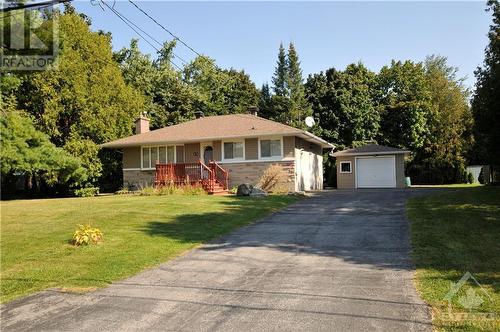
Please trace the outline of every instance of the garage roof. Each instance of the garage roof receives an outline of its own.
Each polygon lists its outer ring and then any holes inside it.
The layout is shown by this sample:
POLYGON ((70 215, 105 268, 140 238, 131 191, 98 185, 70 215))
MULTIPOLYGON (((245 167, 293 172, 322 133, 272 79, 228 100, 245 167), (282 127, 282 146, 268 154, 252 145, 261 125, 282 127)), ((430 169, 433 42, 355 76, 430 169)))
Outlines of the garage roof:
POLYGON ((348 149, 346 150, 336 152, 332 155, 336 157, 341 156, 346 156, 369 155, 381 155, 404 154, 409 154, 411 151, 375 144, 371 143, 360 147, 348 149))

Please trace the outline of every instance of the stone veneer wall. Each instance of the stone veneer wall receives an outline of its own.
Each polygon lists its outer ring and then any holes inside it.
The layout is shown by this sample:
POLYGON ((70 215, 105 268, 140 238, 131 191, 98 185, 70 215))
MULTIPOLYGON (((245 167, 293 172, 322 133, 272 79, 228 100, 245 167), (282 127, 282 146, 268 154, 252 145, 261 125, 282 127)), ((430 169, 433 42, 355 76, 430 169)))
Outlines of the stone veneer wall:
MULTIPOLYGON (((275 164, 281 166, 286 181, 285 185, 288 190, 293 191, 295 190, 295 162, 292 160, 288 161, 260 162, 252 162, 228 164, 220 164, 223 168, 229 171, 229 184, 230 188, 237 186, 242 183, 257 184, 264 171, 271 165, 275 164)), ((149 170, 145 171, 137 170, 123 170, 123 180, 124 188, 128 188, 132 190, 139 189, 144 187, 153 185, 154 176, 155 170, 149 170)))
POLYGON ((140 189, 144 187, 153 185, 155 170, 123 170, 123 184, 124 188, 127 188, 133 190, 140 189))
POLYGON ((264 172, 269 166, 275 164, 281 166, 286 182, 286 186, 288 190, 293 191, 295 190, 295 160, 289 160, 290 161, 254 162, 244 162, 240 163, 220 164, 223 168, 229 171, 229 184, 230 188, 243 183, 248 183, 256 185, 264 172))

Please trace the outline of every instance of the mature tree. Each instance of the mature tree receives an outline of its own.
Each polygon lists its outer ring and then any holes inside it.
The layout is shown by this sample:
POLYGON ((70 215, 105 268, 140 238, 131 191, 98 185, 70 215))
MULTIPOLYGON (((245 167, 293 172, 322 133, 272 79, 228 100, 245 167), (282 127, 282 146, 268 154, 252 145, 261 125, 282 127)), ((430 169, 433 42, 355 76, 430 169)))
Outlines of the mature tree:
POLYGON ((59 16, 60 50, 56 65, 43 72, 33 74, 23 87, 24 93, 19 96, 21 106, 34 117, 36 125, 44 132, 48 134, 51 140, 56 146, 63 147, 71 154, 81 159, 82 163, 88 174, 88 181, 95 183, 101 172, 101 166, 97 156, 98 144, 131 134, 134 120, 143 108, 143 100, 140 94, 127 85, 124 81, 118 64, 113 60, 109 36, 91 32, 87 23, 79 16, 71 12, 59 16))
POLYGON ((299 58, 293 43, 290 43, 287 54, 282 44, 280 44, 277 63, 273 77, 272 76, 273 90, 274 94, 270 98, 270 103, 266 105, 265 113, 271 119, 294 126, 303 127, 303 119, 312 113, 310 106, 305 95, 301 68, 299 58))
POLYGON ((266 83, 264 84, 263 84, 260 90, 260 95, 258 104, 259 108, 259 115, 267 119, 271 119, 275 117, 274 116, 272 106, 272 97, 270 89, 268 84, 266 83))
POLYGON ((154 109, 153 102, 156 81, 158 77, 158 73, 153 61, 151 59, 150 55, 141 53, 139 48, 137 39, 132 39, 129 48, 123 48, 112 56, 119 63, 122 71, 122 74, 127 84, 131 85, 135 89, 141 92, 145 98, 143 110, 149 114, 154 109))
POLYGON ((30 118, 10 106, 3 105, 0 120, 0 143, 2 147, 0 151, 0 164, 3 186, 23 175, 29 188, 35 191, 40 191, 41 187, 53 187, 68 183, 79 185, 85 180, 85 173, 81 167, 79 159, 71 156, 64 149, 55 147, 46 135, 35 128, 30 118))
POLYGON ((249 106, 257 106, 259 101, 259 92, 255 85, 247 74, 243 70, 239 71, 232 68, 228 70, 224 68, 223 73, 230 77, 230 88, 226 95, 226 106, 229 113, 242 113, 247 112, 249 106))
POLYGON ((193 118, 196 109, 202 107, 202 101, 201 94, 197 93, 195 89, 182 80, 182 74, 173 67, 171 62, 173 55, 173 49, 176 43, 166 42, 163 47, 158 58, 154 63, 155 70, 156 72, 151 89, 151 94, 153 106, 150 115, 152 122, 152 127, 155 129, 183 122, 193 118))
POLYGON ((427 116, 427 125, 430 134, 426 136, 423 147, 416 150, 413 159, 408 168, 409 174, 413 177, 415 182, 438 183, 454 183, 463 181, 465 172, 465 154, 472 146, 472 118, 468 103, 469 92, 463 85, 463 80, 456 77, 458 69, 447 65, 446 57, 430 56, 424 62, 428 86, 431 98, 430 103, 430 112, 427 116))
POLYGON ((500 5, 498 1, 488 0, 488 11, 492 11, 493 21, 488 34, 489 40, 489 44, 485 50, 485 58, 482 67, 477 68, 475 74, 477 79, 475 91, 472 102, 472 108, 475 122, 474 135, 476 142, 474 150, 475 154, 471 155, 472 162, 500 165, 500 61, 500 5))
POLYGON ((216 65, 214 60, 204 56, 199 56, 195 60, 185 67, 183 79, 187 84, 193 88, 197 96, 196 105, 197 110, 201 110, 207 115, 220 115, 246 112, 248 106, 257 105, 258 99, 258 90, 247 74, 243 71, 238 71, 233 69, 227 70, 223 70, 216 65))
POLYGON ((335 143, 341 148, 351 146, 358 141, 372 140, 379 134, 379 115, 375 108, 373 97, 373 89, 375 81, 375 74, 369 71, 362 63, 348 65, 345 71, 338 71, 333 68, 329 69, 324 73, 310 75, 305 85, 308 97, 320 129, 318 133, 324 138, 335 143))
POLYGON ((411 150, 415 150, 421 148, 424 144, 425 139, 428 134, 428 127, 427 122, 430 111, 430 92, 427 84, 425 69, 421 63, 415 63, 408 60, 404 62, 393 60, 390 66, 384 66, 381 70, 377 78, 378 84, 376 97, 381 114, 381 134, 378 138, 379 143, 402 148, 407 148, 411 150))
POLYGON ((274 94, 278 96, 284 97, 288 96, 287 81, 287 73, 288 67, 287 62, 287 58, 284 47, 283 47, 282 43, 280 43, 277 62, 274 74, 272 78, 273 90, 274 94))
POLYGON ((294 45, 290 42, 287 57, 287 86, 290 98, 290 108, 288 113, 282 121, 297 127, 304 127, 303 120, 312 113, 310 106, 306 98, 299 58, 294 45))

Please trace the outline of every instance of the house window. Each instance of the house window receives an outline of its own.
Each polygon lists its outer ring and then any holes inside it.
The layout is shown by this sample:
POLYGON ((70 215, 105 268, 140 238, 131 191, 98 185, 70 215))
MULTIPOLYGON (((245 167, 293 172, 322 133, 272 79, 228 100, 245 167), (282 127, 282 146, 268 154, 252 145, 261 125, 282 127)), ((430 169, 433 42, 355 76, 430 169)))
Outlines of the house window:
POLYGON ((175 163, 175 146, 158 146, 154 147, 142 147, 142 169, 148 169, 155 168, 156 163, 175 163))
POLYGON ((151 167, 155 167, 156 163, 159 162, 158 155, 158 147, 152 147, 150 148, 151 154, 150 152, 151 158, 151 167))
POLYGON ((167 162, 170 163, 175 163, 175 147, 173 146, 168 146, 167 149, 167 162))
POLYGON ((266 158, 281 157, 282 154, 281 139, 271 139, 267 140, 260 140, 260 157, 262 158, 266 158))
POLYGON ((167 163, 167 160, 166 147, 162 146, 158 148, 159 153, 159 157, 158 159, 159 163, 167 163))
POLYGON ((344 162, 340 162, 340 173, 351 173, 351 163, 350 161, 346 161, 344 162))
POLYGON ((150 168, 150 148, 142 148, 142 168, 150 168))
POLYGON ((234 160, 243 159, 244 157, 244 143, 242 142, 224 142, 224 148, 223 150, 224 154, 223 159, 228 160, 234 160))

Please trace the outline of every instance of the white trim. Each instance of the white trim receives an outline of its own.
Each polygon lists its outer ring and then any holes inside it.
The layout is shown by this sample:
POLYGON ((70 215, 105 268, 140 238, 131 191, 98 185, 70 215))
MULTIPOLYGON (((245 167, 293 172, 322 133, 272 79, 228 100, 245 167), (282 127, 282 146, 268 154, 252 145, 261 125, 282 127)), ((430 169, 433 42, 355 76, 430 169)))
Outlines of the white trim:
POLYGON ((138 168, 122 168, 122 171, 140 171, 144 169, 138 168))
POLYGON ((156 148, 156 155, 159 161, 159 148, 161 147, 165 147, 165 159, 167 163, 169 163, 168 156, 168 147, 174 147, 174 159, 173 163, 177 163, 177 151, 176 145, 168 144, 170 145, 148 145, 140 146, 140 154, 141 158, 140 163, 140 170, 154 170, 155 168, 156 167, 151 167, 152 163, 151 154, 151 149, 156 148), (149 153, 149 167, 143 167, 143 149, 148 149, 149 153))
MULTIPOLYGON (((397 184, 396 171, 397 173, 396 166, 396 159, 394 155, 392 157, 390 156, 382 156, 378 158, 390 158, 393 160, 394 164, 394 171, 393 175, 394 185, 393 187, 361 187, 366 189, 375 188, 397 188, 397 184)), ((357 190, 358 186, 358 178, 357 180, 358 174, 358 159, 364 159, 377 158, 377 156, 365 156, 361 157, 355 157, 355 164, 356 170, 354 175, 355 179, 355 187, 357 190)))
POLYGON ((351 174, 352 172, 352 165, 351 161, 340 161, 339 166, 339 170, 341 174, 351 174), (342 171, 342 164, 349 164, 350 168, 349 166, 349 170, 348 172, 342 171))
POLYGON ((245 160, 246 155, 245 150, 246 150, 245 139, 240 139, 242 140, 222 140, 221 143, 221 161, 224 162, 235 162, 233 163, 240 162, 244 162, 245 160), (224 143, 243 143, 243 157, 239 158, 236 158, 226 159, 224 155, 225 152, 224 143))
POLYGON ((276 162, 274 163, 285 162, 292 162, 296 160, 293 158, 288 157, 288 158, 281 159, 277 160, 254 160, 256 159, 248 160, 241 160, 235 161, 229 160, 217 162, 220 164, 235 164, 254 163, 271 163, 276 162))
POLYGON ((282 160, 284 155, 283 136, 272 136, 268 137, 258 137, 258 160, 267 161, 277 161, 282 160), (261 141, 264 140, 280 140, 281 147, 280 150, 280 156, 278 156, 262 157, 261 152, 261 141))

